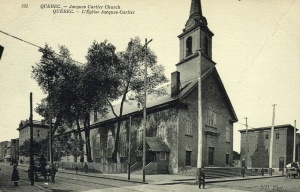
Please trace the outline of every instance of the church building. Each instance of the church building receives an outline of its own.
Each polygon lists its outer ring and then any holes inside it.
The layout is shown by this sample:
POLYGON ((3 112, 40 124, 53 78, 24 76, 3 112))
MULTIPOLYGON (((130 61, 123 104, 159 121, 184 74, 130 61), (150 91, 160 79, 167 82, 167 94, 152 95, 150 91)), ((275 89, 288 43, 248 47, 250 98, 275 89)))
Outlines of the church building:
MULTIPOLYGON (((212 38, 214 34, 208 27, 207 20, 203 15, 200 0, 192 0, 189 17, 185 25, 182 33, 178 36, 180 44, 180 59, 176 66, 176 71, 171 74, 171 85, 166 87, 168 94, 162 96, 151 100, 150 97, 147 101, 146 152, 146 174, 157 173, 164 173, 177 174, 182 167, 197 167, 198 145, 198 129, 202 132, 200 140, 202 144, 202 165, 206 167, 222 167, 231 165, 233 156, 233 123, 238 121, 237 117, 218 72, 216 68, 216 64, 212 58, 212 38)), ((128 150, 130 153, 130 159, 133 171, 141 169, 142 163, 143 115, 143 111, 135 101, 130 100, 125 102, 120 133, 120 146, 118 156, 118 163, 122 164, 128 162, 128 150), (131 146, 129 150, 129 141, 131 146)), ((112 162, 112 154, 115 142, 115 132, 117 125, 117 118, 111 112, 101 117, 95 117, 95 121, 91 125, 91 136, 92 156, 95 164, 101 164, 101 171, 106 172, 110 168, 106 167, 112 162)))

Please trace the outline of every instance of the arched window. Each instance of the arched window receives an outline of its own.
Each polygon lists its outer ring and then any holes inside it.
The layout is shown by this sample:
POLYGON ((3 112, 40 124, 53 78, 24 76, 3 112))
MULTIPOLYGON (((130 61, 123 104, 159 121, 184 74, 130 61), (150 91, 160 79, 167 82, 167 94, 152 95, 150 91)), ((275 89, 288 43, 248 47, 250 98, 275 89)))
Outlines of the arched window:
POLYGON ((191 136, 193 135, 192 130, 192 122, 190 117, 188 114, 187 118, 183 119, 184 124, 185 128, 185 134, 191 136))
POLYGON ((141 125, 138 130, 137 136, 138 142, 141 142, 143 137, 143 125, 141 125))
POLYGON ((186 56, 188 56, 192 54, 192 37, 188 37, 186 41, 186 56))
POLYGON ((230 128, 228 127, 226 127, 226 142, 230 142, 230 128))
POLYGON ((127 135, 126 129, 122 129, 122 131, 120 137, 120 156, 122 157, 126 157, 127 149, 126 135, 127 135))
POLYGON ((207 36, 205 36, 204 39, 204 53, 207 55, 209 55, 209 40, 207 36))
POLYGON ((163 139, 164 139, 165 135, 165 122, 160 122, 157 128, 157 137, 163 139))
POLYGON ((100 136, 99 132, 96 136, 96 149, 99 149, 100 151, 100 136))
POLYGON ((107 157, 110 158, 112 157, 113 148, 114 144, 114 139, 111 131, 108 131, 107 146, 107 157))

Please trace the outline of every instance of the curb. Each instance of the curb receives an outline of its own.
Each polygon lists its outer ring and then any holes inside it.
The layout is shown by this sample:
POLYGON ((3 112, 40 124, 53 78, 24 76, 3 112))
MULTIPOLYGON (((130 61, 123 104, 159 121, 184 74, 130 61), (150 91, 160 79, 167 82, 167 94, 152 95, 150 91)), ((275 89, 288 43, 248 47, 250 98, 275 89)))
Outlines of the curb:
MULTIPOLYGON (((137 181, 124 179, 122 178, 116 178, 108 177, 100 176, 90 175, 76 174, 82 176, 97 178, 99 178, 113 180, 128 182, 136 183, 145 184, 150 184, 147 182, 137 181)), ((66 172, 63 170, 59 170, 59 172, 64 172, 62 173, 73 175, 77 175, 73 173, 66 172)))

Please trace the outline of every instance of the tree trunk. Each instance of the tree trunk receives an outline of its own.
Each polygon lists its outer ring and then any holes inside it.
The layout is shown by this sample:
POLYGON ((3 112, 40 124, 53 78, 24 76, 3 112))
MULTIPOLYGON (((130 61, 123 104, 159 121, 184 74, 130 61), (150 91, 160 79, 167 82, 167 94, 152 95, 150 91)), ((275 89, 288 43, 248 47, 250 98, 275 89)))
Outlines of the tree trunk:
POLYGON ((113 152, 112 157, 113 162, 117 163, 117 155, 119 147, 119 142, 121 123, 121 118, 116 118, 118 119, 117 126, 117 132, 115 136, 115 147, 113 152))
POLYGON ((86 147, 87 161, 89 162, 93 162, 91 154, 90 136, 90 115, 88 112, 85 116, 84 128, 85 132, 86 143, 86 147))
POLYGON ((80 159, 81 162, 84 162, 84 157, 83 152, 84 154, 83 149, 83 142, 81 133, 79 121, 78 117, 76 117, 77 131, 79 136, 80 144, 80 148, 79 149, 81 152, 82 153, 80 159))

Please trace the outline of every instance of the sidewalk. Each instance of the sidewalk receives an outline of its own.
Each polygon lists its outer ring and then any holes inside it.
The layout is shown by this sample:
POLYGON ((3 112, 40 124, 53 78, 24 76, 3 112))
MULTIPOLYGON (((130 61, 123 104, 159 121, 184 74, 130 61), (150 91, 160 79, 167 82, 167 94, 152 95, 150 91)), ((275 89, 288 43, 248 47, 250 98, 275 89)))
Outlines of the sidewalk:
MULTIPOLYGON (((181 175, 164 174, 154 175, 146 175, 145 178, 146 182, 144 183, 143 180, 143 176, 140 174, 136 174, 132 173, 130 176, 130 180, 128 180, 128 174, 126 173, 110 174, 94 173, 90 173, 78 172, 78 175, 90 177, 94 177, 106 179, 117 180, 138 183, 151 184, 158 185, 169 185, 182 183, 189 184, 196 184, 197 182, 195 176, 181 175)), ((264 179, 276 177, 284 177, 281 175, 275 174, 272 176, 266 174, 263 176, 245 176, 244 178, 240 177, 226 177, 222 178, 206 179, 206 183, 228 182, 231 181, 238 181, 254 179, 264 179)), ((57 174, 62 173, 73 175, 76 175, 75 170, 73 171, 71 170, 59 169, 57 174)), ((19 167, 26 167, 27 169, 27 165, 19 165, 19 167)))
MULTIPOLYGON (((146 182, 144 183, 142 179, 144 177, 140 174, 136 174, 132 173, 130 176, 130 180, 128 180, 128 173, 110 174, 88 173, 87 174, 83 172, 78 172, 78 175, 93 177, 103 178, 115 180, 119 180, 131 182, 149 184, 162 185, 169 185, 183 183, 192 184, 196 184, 197 182, 195 176, 183 175, 162 174, 156 175, 146 175, 145 178, 146 182)), ((271 176, 269 175, 265 175, 263 176, 245 176, 245 178, 239 177, 229 177, 209 179, 206 179, 206 183, 228 182, 231 181, 238 181, 254 179, 263 179, 275 177, 282 177, 282 175, 275 175, 271 176)), ((68 174, 76 175, 74 171, 68 170, 64 170, 60 169, 59 172, 62 172, 68 174)))

